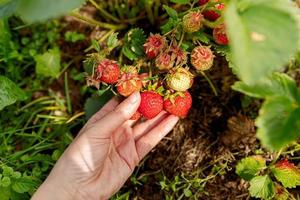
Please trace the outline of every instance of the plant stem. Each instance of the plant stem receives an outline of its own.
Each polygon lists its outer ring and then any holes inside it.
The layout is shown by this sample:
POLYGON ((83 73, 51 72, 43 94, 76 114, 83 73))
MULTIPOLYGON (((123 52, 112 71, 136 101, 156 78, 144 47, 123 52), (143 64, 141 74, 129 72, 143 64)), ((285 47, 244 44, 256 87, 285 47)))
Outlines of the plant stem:
POLYGON ((212 89, 216 97, 217 95, 218 97, 218 94, 216 89, 214 85, 210 79, 208 77, 203 71, 200 71, 200 72, 204 77, 207 81, 212 89))
POLYGON ((65 86, 65 93, 67 104, 67 109, 69 113, 72 113, 72 109, 70 95, 68 81, 68 74, 69 73, 65 72, 64 80, 65 86))
POLYGON ((127 26, 123 24, 117 25, 106 23, 100 22, 95 20, 79 14, 78 12, 71 12, 70 15, 91 25, 96 26, 107 29, 117 30, 121 30, 126 28, 127 26))
POLYGON ((152 25, 154 25, 155 21, 154 16, 152 9, 152 4, 154 3, 149 4, 151 3, 146 3, 145 9, 147 13, 149 20, 152 25))
POLYGON ((108 18, 117 23, 120 23, 120 20, 106 11, 93 0, 89 0, 89 2, 93 4, 100 12, 103 16, 108 18))

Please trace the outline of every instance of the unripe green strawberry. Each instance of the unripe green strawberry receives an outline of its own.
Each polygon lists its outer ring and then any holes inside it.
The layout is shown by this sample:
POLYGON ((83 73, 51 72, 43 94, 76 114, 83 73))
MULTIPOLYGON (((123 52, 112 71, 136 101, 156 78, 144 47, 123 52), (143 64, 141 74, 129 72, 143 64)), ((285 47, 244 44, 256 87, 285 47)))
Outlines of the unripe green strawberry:
POLYGON ((170 54, 167 53, 169 52, 162 52, 162 53, 158 55, 158 56, 155 60, 155 66, 160 70, 167 70, 171 69, 174 65, 174 60, 172 59, 170 54))
POLYGON ((162 36, 158 34, 153 35, 152 33, 148 38, 145 44, 144 45, 144 50, 148 58, 152 59, 154 58, 161 52, 166 48, 166 44, 167 44, 165 37, 162 36))
POLYGON ((191 63, 194 67, 196 70, 201 71, 207 70, 211 68, 213 64, 214 57, 215 57, 209 46, 198 46, 193 49, 191 53, 191 63))
POLYGON ((180 94, 174 97, 171 96, 170 98, 164 101, 164 109, 171 114, 175 115, 182 118, 186 117, 192 105, 192 98, 189 92, 187 91, 185 92, 180 94))
POLYGON ((215 28, 214 27, 213 33, 213 37, 215 42, 220 45, 228 45, 229 41, 226 33, 226 29, 225 24, 220 24, 220 25, 215 28))
POLYGON ((116 61, 111 60, 107 59, 103 59, 99 64, 96 70, 97 79, 101 81, 102 82, 109 84, 113 84, 117 82, 120 76, 120 70, 118 65, 116 61))
POLYGON ((161 95, 154 91, 145 91, 141 93, 141 101, 140 105, 138 109, 138 112, 142 114, 146 119, 151 119, 157 116, 163 109, 163 99, 161 95))
POLYGON ((169 88, 174 89, 172 90, 183 92, 187 90, 192 86, 193 80, 193 76, 187 69, 180 67, 170 72, 166 77, 167 84, 169 88))
POLYGON ((185 32, 190 33, 196 32, 199 31, 202 26, 203 15, 199 12, 191 12, 187 14, 183 17, 183 28, 185 32))

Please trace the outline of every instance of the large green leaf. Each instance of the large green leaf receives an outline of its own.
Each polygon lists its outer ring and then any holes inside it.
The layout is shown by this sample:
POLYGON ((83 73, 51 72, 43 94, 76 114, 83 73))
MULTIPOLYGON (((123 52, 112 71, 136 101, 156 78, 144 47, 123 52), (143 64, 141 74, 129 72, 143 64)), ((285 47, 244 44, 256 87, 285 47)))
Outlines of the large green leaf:
POLYGON ((259 156, 251 156, 253 157, 248 157, 243 159, 240 161, 239 162, 236 167, 236 172, 239 176, 248 181, 255 177, 262 168, 266 167, 266 163, 265 159, 259 156))
POLYGON ((300 108, 299 103, 294 101, 290 98, 286 96, 272 96, 267 98, 262 107, 260 111, 260 115, 256 120, 256 124, 258 128, 257 136, 261 141, 263 145, 273 150, 277 150, 294 140, 300 137, 300 119, 299 121, 300 113, 300 108))
POLYGON ((24 193, 29 191, 33 188, 37 188, 38 187, 38 183, 30 178, 31 177, 23 177, 16 179, 12 184, 12 188, 15 192, 20 193, 24 193))
POLYGON ((85 1, 85 0, 33 0, 5 0, 1 5, 0 1, 0 18, 6 17, 15 14, 19 15, 26 21, 30 23, 37 21, 42 21, 51 18, 60 16, 76 8, 81 6, 85 1))
POLYGON ((295 8, 294 8, 289 0, 268 0, 270 1, 260 0, 253 1, 247 0, 235 1, 230 2, 225 15, 232 54, 232 60, 239 78, 243 80, 247 84, 254 84, 274 71, 280 69, 291 58, 298 48, 300 32, 299 32, 295 8))
POLYGON ((43 54, 36 55, 34 58, 36 62, 36 73, 39 75, 47 77, 52 77, 57 78, 60 72, 61 65, 60 64, 61 57, 60 56, 60 52, 58 48, 53 48, 55 49, 51 49, 47 52, 43 54))
POLYGON ((274 74, 260 81, 253 85, 249 85, 241 81, 236 82, 232 87, 235 90, 243 93, 250 96, 260 98, 265 98, 269 96, 272 96, 277 95, 275 96, 281 95, 293 98, 293 99, 297 98, 297 87, 296 83, 292 78, 285 74, 281 73, 274 73, 274 74))
POLYGON ((26 95, 25 94, 16 84, 6 77, 4 76, 0 76, 0 110, 1 110, 5 107, 14 103, 17 101, 21 101, 26 99, 26 95))
POLYGON ((251 196, 254 197, 269 200, 267 199, 272 199, 272 198, 275 194, 275 187, 273 182, 269 176, 267 175, 263 176, 258 176, 254 178, 250 181, 250 186, 249 191, 251 196))

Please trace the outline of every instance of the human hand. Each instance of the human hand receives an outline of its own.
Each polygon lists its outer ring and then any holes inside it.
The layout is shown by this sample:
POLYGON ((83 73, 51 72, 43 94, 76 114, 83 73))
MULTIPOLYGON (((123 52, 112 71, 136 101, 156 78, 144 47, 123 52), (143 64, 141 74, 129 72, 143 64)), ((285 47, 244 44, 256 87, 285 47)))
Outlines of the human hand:
POLYGON ((66 200, 71 199, 87 199, 92 200, 107 199, 120 189, 132 173, 134 169, 145 155, 151 151, 168 132, 170 132, 177 122, 179 118, 162 111, 156 118, 137 124, 130 119, 139 107, 140 101, 140 97, 139 93, 134 93, 120 104, 116 99, 111 100, 97 113, 89 120, 72 143, 66 150, 55 165, 47 179, 39 188, 32 198, 33 200, 60 199, 66 200))

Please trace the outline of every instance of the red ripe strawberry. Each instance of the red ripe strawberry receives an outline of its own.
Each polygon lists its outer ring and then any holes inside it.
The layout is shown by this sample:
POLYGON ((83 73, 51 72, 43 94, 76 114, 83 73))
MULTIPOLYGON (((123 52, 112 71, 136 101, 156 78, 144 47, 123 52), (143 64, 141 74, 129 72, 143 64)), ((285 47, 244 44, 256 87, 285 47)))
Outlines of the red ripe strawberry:
POLYGON ((197 32, 201 28, 203 24, 202 25, 203 15, 199 12, 191 12, 187 14, 183 17, 183 28, 185 32, 190 33, 197 32))
POLYGON ((142 116, 141 113, 139 113, 138 111, 136 112, 135 113, 130 119, 131 120, 139 120, 141 117, 142 116))
MULTIPOLYGON (((217 12, 211 9, 209 9, 207 10, 202 13, 205 19, 207 19, 211 21, 216 21, 220 16, 221 15, 217 12)), ((224 9, 225 5, 222 3, 218 4, 216 4, 215 7, 215 9, 220 10, 220 11, 224 9)), ((220 0, 216 0, 217 3, 220 0)))
POLYGON ((215 42, 220 45, 228 45, 229 41, 226 33, 226 29, 225 24, 220 24, 220 25, 215 28, 214 27, 213 33, 213 37, 215 42))
POLYGON ((195 69, 199 71, 202 71, 210 69, 212 67, 214 58, 213 52, 211 51, 210 47, 206 46, 198 46, 193 49, 191 53, 191 62, 195 69))
POLYGON ((297 169, 297 167, 292 163, 287 160, 289 159, 284 159, 282 160, 278 162, 277 162, 275 166, 278 168, 287 169, 297 169))
POLYGON ((189 92, 187 91, 183 93, 182 94, 175 97, 174 98, 170 97, 171 99, 168 99, 164 101, 164 109, 168 112, 179 117, 183 117, 182 118, 186 117, 192 105, 192 98, 189 92))
POLYGON ((97 78, 99 80, 105 83, 109 84, 113 84, 117 82, 119 78, 120 74, 120 70, 118 65, 116 61, 111 60, 107 59, 103 59, 99 64, 96 70, 97 78))
POLYGON ((131 95, 133 92, 138 91, 142 88, 142 82, 139 77, 137 68, 133 66, 125 66, 120 70, 122 70, 121 77, 118 82, 117 86, 117 90, 119 94, 126 97, 131 95))
POLYGON ((201 6, 206 4, 209 0, 199 0, 199 5, 201 6))
POLYGON ((152 59, 156 57, 160 52, 166 48, 166 41, 165 37, 162 36, 158 34, 153 35, 152 33, 148 38, 145 44, 144 45, 144 50, 147 55, 148 58, 152 59))
POLYGON ((157 116, 163 109, 163 99, 161 95, 154 91, 146 91, 141 93, 141 101, 140 105, 138 109, 138 112, 142 114, 146 119, 151 119, 157 116))

